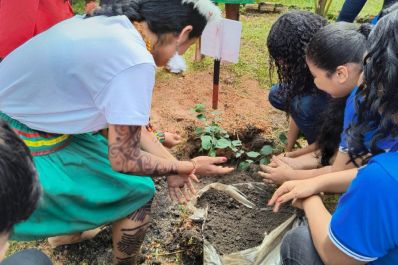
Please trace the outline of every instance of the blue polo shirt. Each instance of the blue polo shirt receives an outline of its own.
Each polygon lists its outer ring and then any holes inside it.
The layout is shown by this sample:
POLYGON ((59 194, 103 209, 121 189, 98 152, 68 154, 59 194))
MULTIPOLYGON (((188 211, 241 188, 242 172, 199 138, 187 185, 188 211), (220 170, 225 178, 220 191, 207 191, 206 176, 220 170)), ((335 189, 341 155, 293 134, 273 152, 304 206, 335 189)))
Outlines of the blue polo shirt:
MULTIPOLYGON (((348 139, 347 130, 351 123, 356 119, 355 102, 355 97, 358 87, 355 87, 347 99, 345 108, 344 117, 344 121, 343 130, 341 134, 340 139, 339 150, 342 152, 348 152, 348 139)), ((395 138, 389 137, 388 138, 381 140, 377 143, 378 147, 388 152, 393 151, 398 151, 398 137, 395 138)), ((365 134, 365 145, 370 151, 370 143, 372 139, 374 132, 371 131, 365 134)))
POLYGON ((340 199, 336 210, 332 217, 329 229, 329 236, 332 242, 343 252, 356 260, 366 262, 373 265, 393 265, 398 264, 398 153, 394 152, 390 152, 377 155, 369 161, 368 165, 360 169, 356 177, 345 194, 340 199))

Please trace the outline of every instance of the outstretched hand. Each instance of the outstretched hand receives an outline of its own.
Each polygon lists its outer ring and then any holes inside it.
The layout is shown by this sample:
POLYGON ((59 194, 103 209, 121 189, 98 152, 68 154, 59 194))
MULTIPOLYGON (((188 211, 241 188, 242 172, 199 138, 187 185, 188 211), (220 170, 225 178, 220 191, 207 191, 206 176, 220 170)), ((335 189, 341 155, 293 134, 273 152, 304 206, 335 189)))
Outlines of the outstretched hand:
POLYGON ((274 166, 270 166, 260 165, 260 170, 262 170, 258 172, 259 175, 264 178, 264 182, 266 183, 273 184, 277 184, 279 185, 289 180, 289 176, 291 173, 292 169, 285 163, 279 158, 274 156, 272 159, 273 159, 274 166))
POLYGON ((189 202, 192 197, 196 194, 196 191, 193 185, 191 180, 192 176, 191 176, 172 175, 167 177, 168 189, 170 198, 174 201, 178 201, 180 203, 185 203, 189 202))
POLYGON ((301 200, 316 194, 317 193, 316 186, 313 179, 304 179, 306 180, 301 180, 287 181, 276 190, 273 195, 271 199, 269 200, 268 205, 270 206, 274 205, 274 212, 278 212, 282 204, 283 204, 292 200, 294 206, 300 208, 300 204, 301 200))
POLYGON ((227 162, 227 158, 225 157, 216 157, 200 156, 192 159, 196 164, 196 174, 201 175, 207 176, 214 175, 218 175, 231 173, 231 172, 235 169, 230 167, 225 167, 218 165, 227 162))

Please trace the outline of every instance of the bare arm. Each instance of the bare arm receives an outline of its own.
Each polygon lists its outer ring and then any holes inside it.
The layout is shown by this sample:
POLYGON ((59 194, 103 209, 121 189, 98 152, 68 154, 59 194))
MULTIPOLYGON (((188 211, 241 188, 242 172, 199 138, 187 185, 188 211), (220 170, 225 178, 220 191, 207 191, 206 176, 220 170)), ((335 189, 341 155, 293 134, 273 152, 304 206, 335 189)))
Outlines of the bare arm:
POLYGON ((309 226, 313 242, 316 249, 323 262, 327 265, 361 265, 366 263, 355 260, 338 249, 332 242, 329 237, 328 232, 328 227, 331 220, 331 216, 323 204, 322 199, 318 196, 313 196, 309 198, 304 200, 302 204, 304 210, 308 219, 309 226))
POLYGON ((193 166, 190 162, 170 160, 170 158, 161 158, 140 149, 141 139, 141 126, 109 125, 109 159, 114 170, 121 172, 142 175, 160 176, 174 174, 179 174, 188 175, 193 170, 193 166))
POLYGON ((305 170, 289 170, 287 174, 288 174, 288 178, 292 180, 297 179, 303 179, 312 178, 317 176, 326 174, 334 172, 337 172, 349 169, 355 168, 355 166, 352 162, 348 163, 350 159, 348 154, 344 152, 339 151, 333 164, 334 165, 322 167, 317 169, 305 170))
POLYGON ((141 130, 141 137, 140 141, 141 149, 147 152, 157 156, 161 158, 177 161, 177 159, 162 145, 154 134, 150 132, 144 127, 142 127, 141 130))
POLYGON ((317 143, 313 143, 313 144, 307 146, 303 148, 290 152, 286 153, 287 157, 295 158, 303 155, 317 151, 319 147, 317 143))
POLYGON ((287 143, 286 150, 287 152, 291 152, 297 140, 299 133, 299 129, 297 125, 294 120, 290 117, 289 122, 289 128, 287 136, 287 143))
POLYGON ((356 168, 348 170, 321 175, 313 178, 302 180, 298 180, 288 181, 282 184, 275 192, 272 197, 269 201, 268 205, 275 205, 274 210, 277 212, 282 204, 294 199, 303 199, 311 196, 316 195, 322 192, 335 193, 345 193, 352 181, 355 177, 359 169, 356 168))

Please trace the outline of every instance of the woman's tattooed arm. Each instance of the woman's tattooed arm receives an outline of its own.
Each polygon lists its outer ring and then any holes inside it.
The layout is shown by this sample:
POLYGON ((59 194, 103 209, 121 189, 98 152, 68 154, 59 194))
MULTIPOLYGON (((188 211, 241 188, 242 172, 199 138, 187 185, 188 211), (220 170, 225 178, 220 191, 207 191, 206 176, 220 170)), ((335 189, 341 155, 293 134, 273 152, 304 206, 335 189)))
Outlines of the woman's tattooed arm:
POLYGON ((141 126, 109 125, 109 158, 113 169, 120 172, 141 175, 161 176, 162 175, 178 174, 179 168, 179 162, 177 161, 166 160, 150 154, 141 150, 140 146, 141 126))

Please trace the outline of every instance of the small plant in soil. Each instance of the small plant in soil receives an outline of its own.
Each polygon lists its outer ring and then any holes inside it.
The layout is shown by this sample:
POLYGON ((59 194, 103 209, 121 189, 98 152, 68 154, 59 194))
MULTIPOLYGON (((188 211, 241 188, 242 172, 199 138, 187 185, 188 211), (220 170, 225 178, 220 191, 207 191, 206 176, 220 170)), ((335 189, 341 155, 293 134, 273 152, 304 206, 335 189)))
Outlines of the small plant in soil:
MULTIPOLYGON (((196 128, 195 133, 197 138, 200 139, 201 145, 199 152, 206 152, 210 156, 215 156, 220 152, 218 151, 228 149, 231 151, 233 158, 238 165, 238 169, 245 170, 249 169, 251 164, 255 163, 264 165, 269 163, 271 155, 276 151, 274 147, 270 145, 265 145, 258 151, 247 150, 239 138, 232 139, 226 130, 221 127, 219 123, 220 119, 218 111, 214 111, 207 115, 205 105, 201 104, 196 104, 192 110, 195 113, 196 117, 203 125, 196 128)), ((279 135, 279 141, 283 143, 285 135, 279 135)))
POLYGON ((243 161, 240 162, 238 168, 242 170, 247 170, 250 166, 251 164, 256 163, 263 165, 269 164, 270 160, 270 156, 274 153, 274 148, 270 145, 264 145, 259 152, 254 151, 250 151, 243 154, 248 158, 243 161))
POLYGON ((196 136, 200 139, 201 145, 200 152, 207 152, 208 155, 214 157, 217 155, 217 150, 229 149, 236 155, 244 153, 242 149, 242 144, 240 140, 232 140, 228 132, 219 125, 220 117, 219 118, 220 113, 216 111, 211 112, 209 117, 206 113, 205 105, 201 104, 196 104, 192 110, 196 114, 196 118, 203 123, 203 126, 197 127, 195 131, 196 136))

